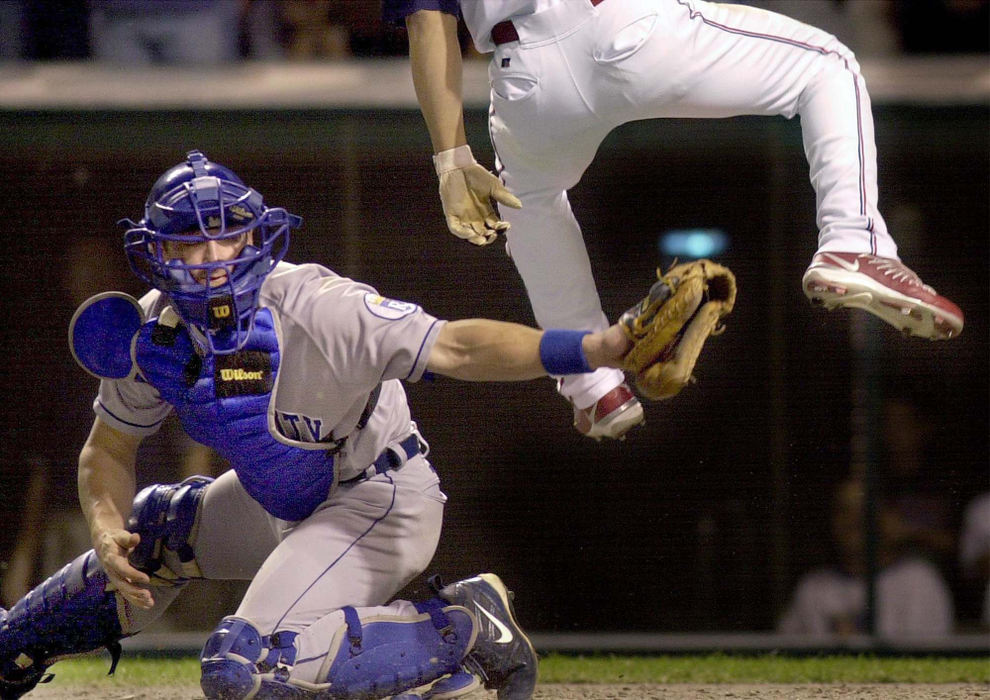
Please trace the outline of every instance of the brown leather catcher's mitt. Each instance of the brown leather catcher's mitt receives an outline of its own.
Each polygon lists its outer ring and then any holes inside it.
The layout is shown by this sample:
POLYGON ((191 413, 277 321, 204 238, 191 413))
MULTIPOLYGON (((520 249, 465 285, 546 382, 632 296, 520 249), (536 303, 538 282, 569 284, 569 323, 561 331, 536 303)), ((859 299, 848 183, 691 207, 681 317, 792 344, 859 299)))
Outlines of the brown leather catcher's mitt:
POLYGON ((736 295, 735 276, 728 268, 706 259, 700 260, 674 265, 663 275, 658 268, 658 280, 644 299, 621 316, 619 322, 634 345, 624 358, 624 368, 635 373, 637 387, 644 396, 651 399, 663 399, 675 396, 692 378, 692 372, 704 344, 709 337, 723 331, 721 321, 733 308, 736 295))

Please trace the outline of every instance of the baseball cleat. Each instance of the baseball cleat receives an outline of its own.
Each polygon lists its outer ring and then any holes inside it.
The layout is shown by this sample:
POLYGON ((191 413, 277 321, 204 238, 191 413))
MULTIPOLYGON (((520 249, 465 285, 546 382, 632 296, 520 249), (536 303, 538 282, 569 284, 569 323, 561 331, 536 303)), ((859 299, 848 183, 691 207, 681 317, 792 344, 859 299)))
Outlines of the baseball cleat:
POLYGON ((438 595, 452 604, 462 606, 472 611, 478 619, 479 630, 475 644, 464 660, 464 667, 482 677, 487 689, 496 689, 498 700, 531 700, 538 677, 538 656, 530 641, 515 619, 511 593, 497 575, 486 572, 478 576, 450 584, 438 590, 438 595))
POLYGON ((476 675, 463 670, 459 670, 438 680, 430 685, 415 689, 392 697, 391 700, 451 700, 471 693, 481 686, 481 679, 476 675))
POLYGON ((908 335, 933 339, 949 339, 962 332, 964 320, 963 313, 955 304, 924 283, 915 273, 898 260, 868 254, 823 252, 815 255, 802 280, 803 291, 811 301, 830 310, 839 307, 859 308, 873 314, 908 335))
POLYGON ((574 427, 582 434, 599 442, 603 437, 622 440, 627 432, 636 426, 645 423, 642 406, 627 384, 622 383, 604 395, 590 407, 583 409, 574 406, 574 427))
POLYGON ((430 689, 424 696, 424 700, 450 700, 471 693, 482 685, 480 678, 475 674, 460 670, 435 682, 430 689))
MULTIPOLYGON (((11 659, 0 656, 0 700, 15 700, 30 692, 40 682, 46 682, 51 679, 50 675, 46 677, 46 667, 36 664, 24 654, 20 654, 15 658, 11 659)), ((0 640, 8 617, 8 611, 0 606, 0 640)))

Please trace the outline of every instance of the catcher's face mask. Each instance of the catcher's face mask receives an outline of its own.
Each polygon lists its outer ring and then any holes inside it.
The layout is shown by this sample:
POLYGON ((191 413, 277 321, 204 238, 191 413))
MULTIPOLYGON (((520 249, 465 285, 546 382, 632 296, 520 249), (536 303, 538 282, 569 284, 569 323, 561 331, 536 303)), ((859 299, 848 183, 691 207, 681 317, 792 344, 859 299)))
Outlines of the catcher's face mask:
POLYGON ((126 219, 121 222, 129 227, 125 235, 125 251, 132 269, 139 278, 166 294, 183 320, 203 333, 212 352, 220 354, 232 353, 242 348, 252 330, 261 284, 278 262, 284 258, 289 243, 289 229, 301 226, 301 219, 281 208, 267 208, 258 192, 244 185, 238 176, 223 166, 209 162, 200 151, 190 151, 185 163, 173 167, 159 178, 146 201, 144 217, 139 223, 126 219), (199 247, 204 244, 214 252, 201 255, 181 255, 183 247, 199 247))

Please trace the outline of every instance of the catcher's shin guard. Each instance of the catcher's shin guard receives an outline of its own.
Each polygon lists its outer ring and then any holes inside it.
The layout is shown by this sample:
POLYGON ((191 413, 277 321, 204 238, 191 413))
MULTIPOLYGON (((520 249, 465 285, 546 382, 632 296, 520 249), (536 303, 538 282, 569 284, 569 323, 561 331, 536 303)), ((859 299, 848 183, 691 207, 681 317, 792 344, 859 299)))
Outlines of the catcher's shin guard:
POLYGON ((106 647, 113 656, 111 673, 115 668, 120 652, 119 640, 126 636, 122 631, 116 594, 107 590, 108 578, 100 566, 94 551, 90 550, 74 560, 23 597, 10 611, 0 614, 0 699, 11 700, 29 692, 45 678, 47 668, 61 658, 106 647))
POLYGON ((292 669, 296 661, 295 632, 281 631, 265 636, 248 620, 232 616, 224 618, 205 644, 201 659, 201 688, 207 698, 219 700, 239 700, 250 697, 279 698, 319 698, 327 700, 350 700, 388 697, 432 682, 447 674, 459 673, 460 663, 476 638, 476 620, 467 610, 434 600, 416 607, 423 613, 412 617, 379 616, 361 620, 353 608, 343 607, 344 622, 334 636, 329 649, 326 676, 321 682, 314 683, 292 678, 292 669))
POLYGON ((415 606, 422 613, 415 617, 380 616, 360 620, 354 608, 344 607, 345 625, 338 630, 331 644, 330 653, 331 662, 327 674, 328 687, 319 693, 318 697, 334 700, 387 697, 428 684, 446 675, 460 671, 460 664, 476 640, 478 626, 475 616, 466 609, 435 598, 415 606))
POLYGON ((222 619, 219 625, 206 642, 201 657, 201 687, 206 697, 212 699, 235 700, 250 697, 277 698, 313 698, 314 692, 289 683, 289 675, 297 653, 294 644, 296 633, 284 631, 265 636, 248 620, 231 615, 222 619))

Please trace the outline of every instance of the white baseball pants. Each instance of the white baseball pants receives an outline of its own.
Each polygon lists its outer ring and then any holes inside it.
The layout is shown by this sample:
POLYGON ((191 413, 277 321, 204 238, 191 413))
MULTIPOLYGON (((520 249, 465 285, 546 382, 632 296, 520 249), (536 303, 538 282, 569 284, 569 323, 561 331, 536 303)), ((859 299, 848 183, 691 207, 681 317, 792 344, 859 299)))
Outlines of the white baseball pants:
MULTIPOLYGON (((505 185, 523 201, 522 210, 503 209, 502 214, 512 225, 507 237, 509 251, 523 279, 537 322, 544 327, 602 329, 607 327, 579 226, 572 213, 566 191, 577 183, 609 131, 626 122, 660 117, 717 118, 745 115, 800 115, 804 146, 817 199, 818 249, 898 256, 877 206, 876 157, 870 99, 853 53, 830 34, 778 14, 749 7, 692 0, 606 0, 595 7, 587 0, 564 0, 547 10, 512 20, 520 39, 496 47, 490 67, 491 95, 490 132, 505 185)), ((580 407, 587 407, 624 379, 620 370, 602 369, 592 374, 567 376, 560 391, 580 407)))

